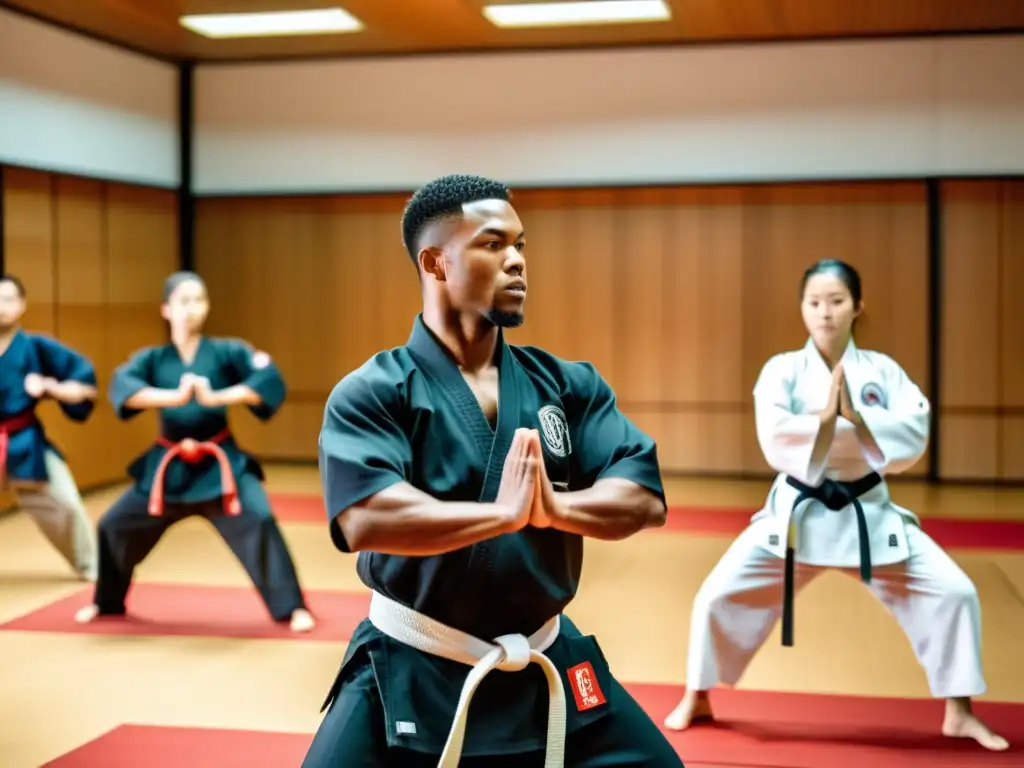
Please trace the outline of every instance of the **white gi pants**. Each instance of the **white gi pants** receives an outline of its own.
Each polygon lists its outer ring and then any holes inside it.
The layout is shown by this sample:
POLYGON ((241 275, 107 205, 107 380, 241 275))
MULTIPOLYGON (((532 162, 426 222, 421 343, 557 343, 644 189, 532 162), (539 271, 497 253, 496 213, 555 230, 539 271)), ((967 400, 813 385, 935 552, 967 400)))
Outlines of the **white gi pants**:
MULTIPOLYGON (((981 667, 980 640, 981 623, 980 604, 975 586, 957 563, 915 524, 907 520, 906 529, 910 557, 906 562, 873 568, 870 589, 892 613, 908 637, 927 678, 932 695, 938 698, 971 697, 983 694, 986 688, 981 667)), ((762 525, 773 522, 768 518, 752 523, 732 544, 698 590, 692 610, 687 669, 687 689, 708 690, 719 684, 735 685, 781 616, 785 561, 759 546, 768 537, 762 525)), ((794 586, 795 594, 828 568, 796 563, 794 586)), ((858 569, 836 568, 841 571, 859 579, 858 569)))
POLYGON ((16 488, 16 506, 28 512, 41 531, 80 577, 95 581, 97 565, 97 547, 95 531, 69 467, 52 449, 45 452, 45 462, 49 480, 46 485, 40 489, 16 488))

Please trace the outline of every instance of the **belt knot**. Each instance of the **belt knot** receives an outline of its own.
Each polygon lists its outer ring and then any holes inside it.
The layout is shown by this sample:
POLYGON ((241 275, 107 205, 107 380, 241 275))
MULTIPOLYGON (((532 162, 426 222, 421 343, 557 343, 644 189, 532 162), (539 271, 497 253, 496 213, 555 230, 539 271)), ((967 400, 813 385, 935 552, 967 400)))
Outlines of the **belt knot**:
POLYGON ((499 662, 497 669, 507 672, 516 672, 525 669, 531 662, 531 648, 528 638, 521 634, 509 634, 498 637, 493 642, 504 650, 504 658, 499 662))

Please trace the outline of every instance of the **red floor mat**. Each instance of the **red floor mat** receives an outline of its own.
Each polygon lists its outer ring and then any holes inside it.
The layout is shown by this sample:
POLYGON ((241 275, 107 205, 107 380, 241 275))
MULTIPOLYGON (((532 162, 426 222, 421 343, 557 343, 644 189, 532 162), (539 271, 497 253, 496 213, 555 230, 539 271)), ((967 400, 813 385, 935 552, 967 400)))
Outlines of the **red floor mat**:
MULTIPOLYGON (((928 518, 922 522, 925 531, 943 547, 967 549, 1024 550, 1024 521, 1012 521, 928 518)), ((756 510, 714 507, 672 507, 669 512, 667 523, 661 531, 699 533, 728 536, 738 535, 749 523, 756 510)), ((321 497, 309 494, 272 494, 272 503, 276 515, 281 522, 294 523, 320 523, 326 525, 326 514, 321 497)))
MULTIPOLYGON (((988 766, 1024 766, 1024 705, 982 702, 975 705, 976 713, 1011 742, 1011 751, 991 754, 973 742, 944 738, 940 732, 944 705, 941 701, 914 699, 888 699, 765 692, 723 689, 711 694, 718 723, 698 726, 684 733, 669 733, 670 740, 687 764, 704 761, 758 768, 846 768, 850 766, 884 768, 984 768, 988 766)), ((668 685, 630 685, 626 686, 658 724, 679 700, 682 690, 668 685)))
MULTIPOLYGON (((937 734, 942 712, 942 702, 789 694, 729 690, 719 692, 714 700, 721 722, 715 726, 705 726, 669 736, 688 768, 846 768, 853 765, 880 768, 978 768, 1024 765, 1024 751, 1018 747, 1004 753, 989 753, 969 742, 946 739, 937 734)), ((42 768, 154 768, 239 768, 255 766, 287 768, 300 765, 311 735, 208 729, 125 725, 49 763, 42 768)), ((1015 744, 1024 744, 1024 705, 982 704, 977 710, 1015 744)), ((658 722, 675 703, 681 691, 672 686, 630 685, 629 690, 658 722)))
POLYGON ((317 523, 323 525, 326 531, 328 520, 322 496, 307 494, 289 494, 275 493, 270 495, 270 500, 274 515, 281 523, 317 523))
POLYGON ((291 634, 286 625, 275 624, 267 614, 254 589, 237 587, 193 586, 158 584, 136 584, 129 597, 129 617, 104 617, 84 626, 73 621, 75 612, 90 600, 93 591, 89 588, 1 625, 0 630, 10 630, 88 634, 186 636, 237 638, 298 638, 323 641, 347 641, 355 627, 368 615, 369 593, 355 593, 306 591, 307 602, 318 623, 312 632, 300 635, 291 634))
POLYGON ((41 768, 244 768, 299 768, 311 738, 306 734, 196 728, 123 725, 46 764, 41 768))
MULTIPOLYGON (((312 737, 304 734, 194 728, 124 725, 45 765, 41 768, 142 768, 224 768, 299 768, 312 737)), ((688 761, 685 768, 753 768, 753 766, 688 761)))
MULTIPOLYGON (((976 520, 945 518, 927 518, 922 521, 922 528, 944 548, 959 549, 1024 550, 1024 521, 976 520)), ((706 507, 672 507, 669 512, 666 524, 662 530, 735 536, 746 528, 756 510, 706 507)))

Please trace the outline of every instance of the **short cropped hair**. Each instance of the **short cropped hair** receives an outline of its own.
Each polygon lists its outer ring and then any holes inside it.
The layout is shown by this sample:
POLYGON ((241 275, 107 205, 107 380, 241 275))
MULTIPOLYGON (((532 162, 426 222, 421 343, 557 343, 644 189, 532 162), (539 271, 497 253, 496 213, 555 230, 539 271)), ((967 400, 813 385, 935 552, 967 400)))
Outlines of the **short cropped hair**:
POLYGON ((419 238, 427 226, 441 219, 461 215, 463 205, 484 200, 496 199, 508 201, 511 195, 507 186, 500 182, 479 176, 462 174, 451 174, 433 180, 418 190, 407 203, 402 220, 403 242, 414 264, 418 264, 419 238))
POLYGON ((0 283, 8 282, 14 286, 17 294, 21 299, 25 299, 27 295, 27 292, 25 287, 21 280, 15 276, 10 274, 0 274, 0 283))

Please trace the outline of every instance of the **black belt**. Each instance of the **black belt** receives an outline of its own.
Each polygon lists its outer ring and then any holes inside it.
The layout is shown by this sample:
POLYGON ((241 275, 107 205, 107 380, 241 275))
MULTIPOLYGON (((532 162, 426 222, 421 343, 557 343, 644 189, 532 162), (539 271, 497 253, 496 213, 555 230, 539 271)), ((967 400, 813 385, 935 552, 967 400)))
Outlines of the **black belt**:
POLYGON ((795 517, 798 506, 805 501, 813 499, 822 503, 830 510, 838 512, 852 504, 857 520, 860 556, 860 575, 864 583, 870 583, 872 570, 870 541, 865 514, 859 498, 882 483, 882 477, 874 472, 855 481, 845 482, 827 479, 819 486, 813 487, 787 476, 786 483, 800 492, 793 504, 787 536, 782 621, 782 646, 793 647, 794 607, 795 542, 795 517))

